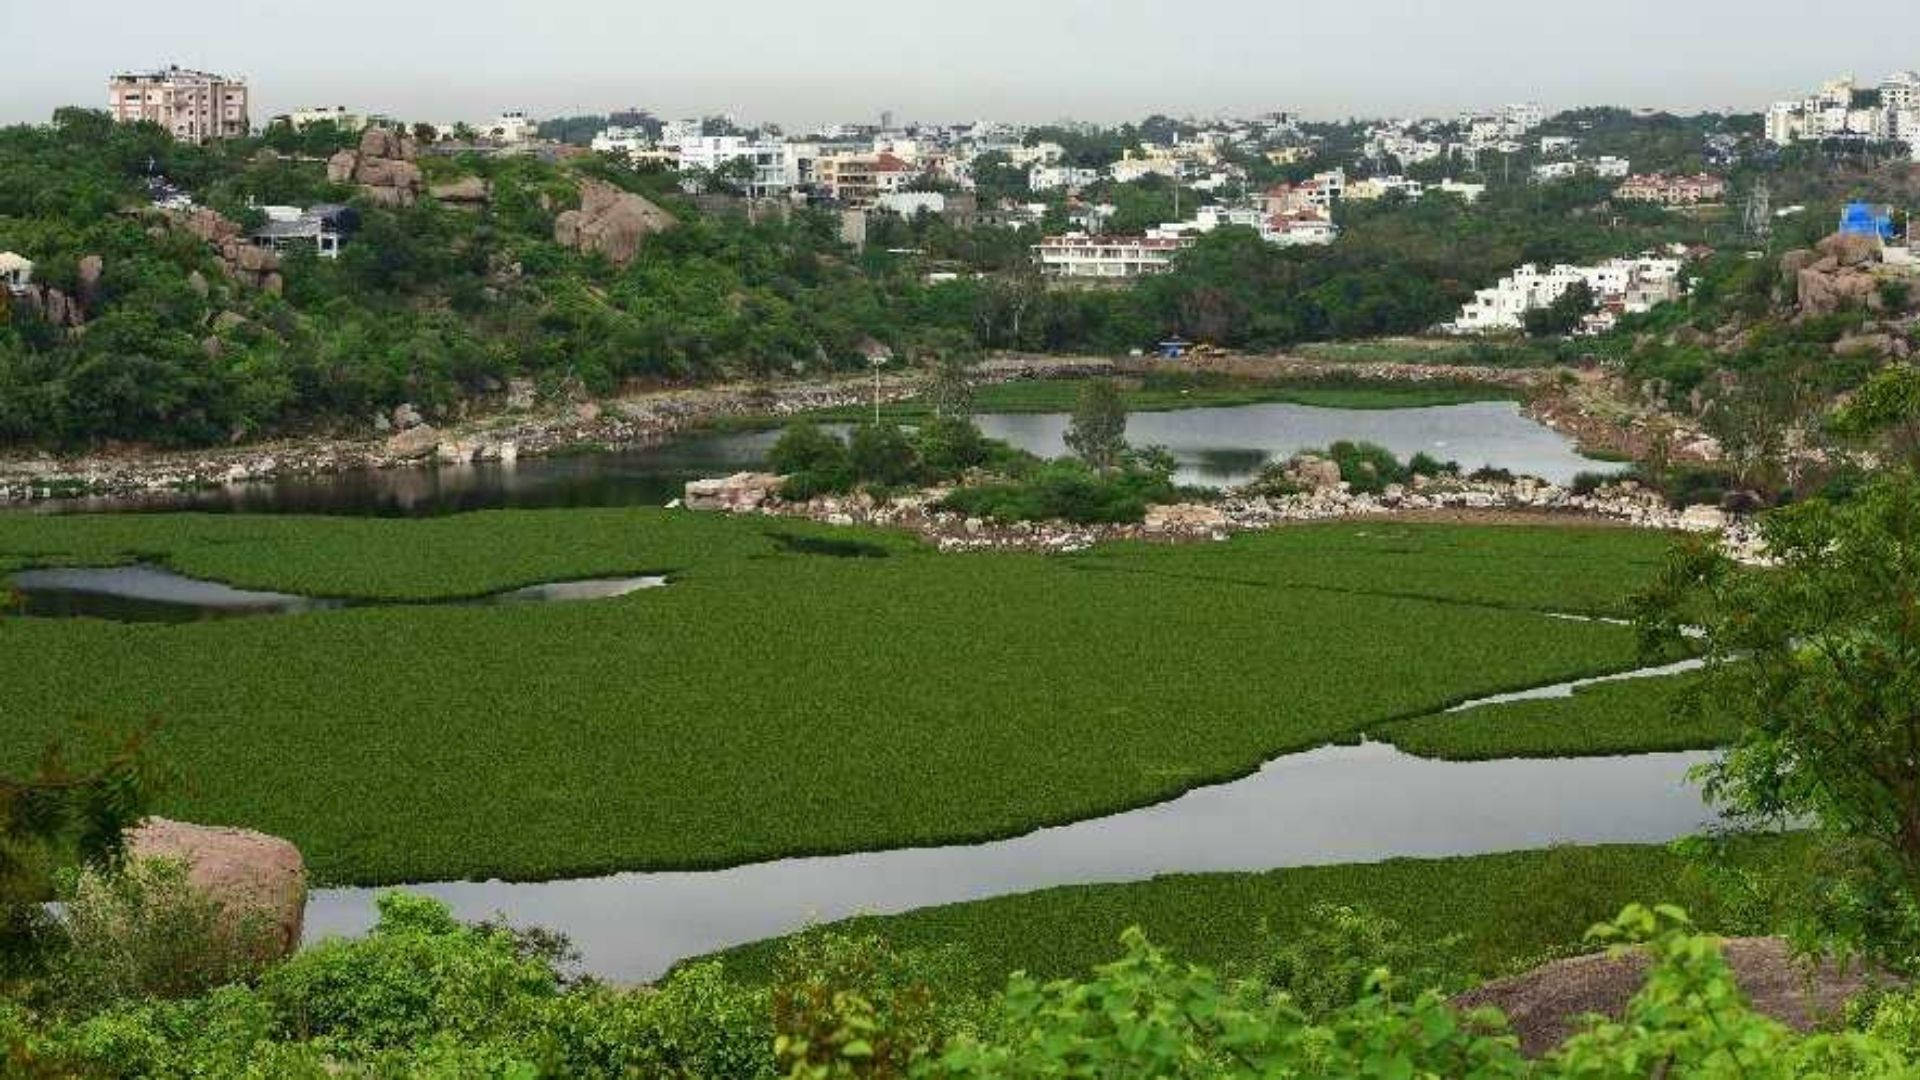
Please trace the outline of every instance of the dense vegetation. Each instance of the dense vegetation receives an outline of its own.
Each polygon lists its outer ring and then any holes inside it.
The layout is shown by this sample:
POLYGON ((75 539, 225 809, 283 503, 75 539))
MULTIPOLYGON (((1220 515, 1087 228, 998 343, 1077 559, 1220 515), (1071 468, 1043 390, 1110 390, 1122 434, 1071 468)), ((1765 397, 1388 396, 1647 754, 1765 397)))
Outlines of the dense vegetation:
MULTIPOLYGON (((1246 873, 1169 874, 1143 881, 1068 886, 830 923, 820 930, 855 937, 878 936, 903 949, 962 948, 972 961, 969 973, 982 987, 994 987, 1015 970, 1049 978, 1081 977, 1109 956, 1116 937, 1132 925, 1184 958, 1226 969, 1248 969, 1313 926, 1317 909, 1336 906, 1368 911, 1397 923, 1414 941, 1438 942, 1458 934, 1453 961, 1470 977, 1493 978, 1529 968, 1548 958, 1579 950, 1584 930, 1638 897, 1659 896, 1686 906, 1706 928, 1729 934, 1766 932, 1780 914, 1726 887, 1723 864, 1665 846, 1599 845, 1441 859, 1399 859, 1377 863, 1301 867, 1246 873)), ((1801 837, 1740 841, 1726 856, 1724 866, 1779 879, 1807 873, 1814 853, 1801 837)), ((773 979, 787 937, 734 948, 716 956, 730 977, 761 986, 773 979)))
POLYGON ((734 214, 704 214, 679 195, 675 176, 592 157, 548 165, 536 159, 430 155, 421 161, 430 183, 475 176, 491 185, 491 202, 475 213, 426 199, 411 209, 371 205, 354 188, 327 184, 321 158, 350 139, 325 127, 199 147, 176 144, 155 127, 111 125, 102 114, 62 109, 53 125, 0 131, 0 246, 36 261, 38 281, 85 297, 86 333, 72 336, 19 308, 0 329, 0 443, 88 444, 106 440, 202 444, 320 426, 362 426, 375 411, 407 400, 449 414, 515 376, 535 377, 550 391, 609 392, 631 383, 788 374, 857 366, 872 339, 910 356, 928 338, 1010 350, 1119 352, 1173 335, 1254 348, 1427 329, 1469 294, 1519 262, 1587 259, 1639 249, 1673 234, 1667 214, 1650 208, 1600 208, 1606 189, 1590 183, 1497 186, 1475 207, 1447 198, 1343 207, 1344 238, 1329 250, 1278 249, 1237 228, 1208 235, 1181 257, 1177 271, 1121 290, 1048 288, 1026 259, 1035 232, 988 228, 961 233, 934 217, 876 227, 909 230, 860 254, 840 244, 831 216, 807 212, 751 223, 734 214), (208 248, 149 208, 145 180, 161 175, 241 223, 259 219, 251 204, 353 203, 365 223, 337 261, 289 257, 281 297, 245 289, 222 277, 208 248), (682 228, 650 239, 634 265, 621 268, 554 243, 553 222, 589 175, 651 197, 682 220, 682 228), (78 264, 97 254, 106 268, 99 285, 82 289, 78 264), (937 265, 980 272, 929 285, 924 271, 937 265), (894 245, 928 253, 913 259, 887 254, 894 245))
POLYGON ((1388 725, 1374 733, 1413 754, 1451 760, 1478 760, 1514 757, 1568 757, 1717 748, 1733 742, 1741 728, 1722 717, 1691 715, 1683 706, 1689 694, 1697 693, 1697 680, 1683 675, 1659 678, 1637 678, 1579 687, 1568 697, 1518 701, 1484 705, 1458 713, 1446 713, 1388 725))
POLYGON ((938 556, 886 534, 864 535, 892 557, 850 560, 796 552, 773 535, 805 526, 664 511, 499 512, 418 521, 184 516, 0 517, 0 565, 154 558, 190 575, 311 594, 422 599, 481 594, 541 580, 665 571, 669 587, 603 603, 512 607, 384 607, 169 627, 68 620, 0 619, 13 690, 0 707, 7 733, 0 768, 22 765, 41 740, 77 721, 104 730, 159 718, 154 747, 182 775, 158 809, 194 820, 246 824, 296 840, 321 880, 367 882, 494 874, 527 879, 627 867, 712 866, 786 854, 978 839, 1108 812, 1245 772, 1263 760, 1475 696, 1632 666, 1632 637, 1622 628, 1541 617, 1541 610, 1615 611, 1656 566, 1664 538, 1616 530, 1411 528, 1376 524, 1299 528, 1194 549, 1122 545, 1063 560, 1024 555, 938 556), (1050 673, 1042 683, 985 676, 1032 665, 1050 673), (1185 723, 1165 723, 1167 703, 1178 698, 1185 723))

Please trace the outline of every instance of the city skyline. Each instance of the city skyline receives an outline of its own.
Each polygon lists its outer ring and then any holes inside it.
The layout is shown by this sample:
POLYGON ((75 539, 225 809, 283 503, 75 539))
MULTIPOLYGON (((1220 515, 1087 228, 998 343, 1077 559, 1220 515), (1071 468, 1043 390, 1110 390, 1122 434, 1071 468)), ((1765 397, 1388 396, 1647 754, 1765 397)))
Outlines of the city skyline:
MULTIPOLYGON (((978 0, 961 20, 950 8, 909 0, 874 18, 871 9, 836 3, 802 8, 740 0, 719 20, 706 10, 638 11, 601 0, 553 0, 548 4, 419 2, 400 10, 362 0, 295 0, 232 13, 217 26, 183 24, 163 9, 110 3, 107 14, 5 1, 0 57, 13 75, 0 122, 40 121, 59 105, 102 106, 106 78, 115 71, 176 63, 243 76, 252 84, 256 119, 303 105, 339 104, 433 122, 480 119, 507 108, 549 117, 639 106, 665 116, 724 113, 794 128, 894 114, 902 122, 1121 120, 1157 113, 1208 115, 1287 110, 1315 119, 1399 115, 1443 115, 1511 100, 1539 100, 1554 109, 1586 104, 1755 112, 1834 72, 1854 71, 1867 81, 1920 63, 1920 49, 1900 35, 1808 35, 1803 5, 1705 0, 1685 6, 1627 0, 1571 35, 1560 15, 1510 0, 1293 12, 1243 0, 1201 0, 1175 9, 1145 0, 1058 0, 1040 5, 978 0)), ((1868 0, 1850 9, 1849 20, 1898 19, 1905 4, 1868 0)))

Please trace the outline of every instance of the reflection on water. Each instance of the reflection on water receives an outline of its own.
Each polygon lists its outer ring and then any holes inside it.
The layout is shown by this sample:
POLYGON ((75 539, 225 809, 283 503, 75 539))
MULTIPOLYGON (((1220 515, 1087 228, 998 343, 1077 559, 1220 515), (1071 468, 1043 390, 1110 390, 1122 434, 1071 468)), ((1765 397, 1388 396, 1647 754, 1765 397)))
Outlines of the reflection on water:
MULTIPOLYGON (((1140 880, 1164 873, 1245 870, 1415 857, 1467 855, 1571 843, 1659 843, 1698 831, 1715 819, 1686 772, 1712 755, 1690 752, 1586 759, 1437 762, 1409 756, 1383 743, 1326 748, 1276 759, 1246 779, 1199 789, 1162 804, 983 844, 782 860, 717 871, 636 873, 546 883, 448 882, 409 887, 444 899, 468 920, 503 915, 513 923, 546 927, 569 935, 591 973, 623 981, 655 978, 680 959, 856 914, 878 914, 1069 884, 1140 880)), ((306 939, 364 932, 373 922, 375 889, 317 889, 307 907, 306 939)))
MULTIPOLYGON (((122 497, 57 500, 39 505, 42 510, 184 510, 420 516, 499 508, 659 505, 680 497, 686 480, 762 468, 778 431, 693 434, 661 445, 552 458, 340 474, 122 497)), ((1266 462, 1343 439, 1380 443, 1404 460, 1421 451, 1472 470, 1486 464, 1564 484, 1581 471, 1609 471, 1619 466, 1582 458, 1566 438, 1524 417, 1513 402, 1484 402, 1414 409, 1343 410, 1278 403, 1133 414, 1126 435, 1135 446, 1164 445, 1176 456, 1178 483, 1225 488, 1252 480, 1266 462)), ((986 414, 977 418, 984 433, 1045 457, 1063 456, 1067 415, 1057 414, 986 414)))
MULTIPOLYGON (((280 615, 357 606, 376 606, 390 602, 311 597, 273 592, 242 590, 218 582, 186 577, 160 567, 142 564, 99 568, 56 568, 22 571, 8 579, 18 600, 5 614, 41 618, 96 618, 116 621, 177 623, 250 616, 280 615)), ((667 584, 665 576, 641 576, 538 584, 459 603, 497 604, 608 599, 667 584)))

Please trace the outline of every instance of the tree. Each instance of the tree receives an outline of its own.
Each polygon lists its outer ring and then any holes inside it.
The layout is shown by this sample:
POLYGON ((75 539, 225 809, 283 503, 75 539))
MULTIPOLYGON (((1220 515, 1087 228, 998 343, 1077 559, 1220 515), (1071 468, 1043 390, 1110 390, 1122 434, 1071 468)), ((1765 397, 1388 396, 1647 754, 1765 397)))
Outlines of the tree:
POLYGON ((1872 927, 1838 925, 1837 931, 1910 961, 1920 937, 1920 478, 1903 469, 1873 481, 1846 505, 1817 499, 1772 512, 1761 523, 1768 554, 1778 565, 1761 574, 1737 566, 1713 543, 1698 539, 1678 550, 1658 583, 1636 600, 1643 639, 1651 647, 1669 648, 1697 635, 1706 663, 1702 686, 1688 706, 1737 721, 1742 735, 1724 758, 1703 769, 1709 796, 1738 815, 1772 823, 1809 820, 1834 840, 1855 842, 1846 857, 1858 874, 1824 914, 1867 912, 1872 927))
POLYGON ((1795 431, 1811 411, 1814 386, 1794 367, 1776 365, 1743 372, 1734 383, 1721 385, 1708 399, 1702 414, 1702 426, 1719 441, 1741 484, 1749 486, 1776 483, 1787 473, 1787 450, 1795 431))
POLYGON ((951 330, 934 330, 926 334, 916 351, 929 372, 926 396, 933 407, 935 419, 968 417, 973 413, 974 383, 980 351, 973 339, 965 333, 951 330))
POLYGON ((1109 379, 1096 379, 1087 383, 1080 391, 1065 437, 1066 445, 1090 466, 1105 474, 1118 464, 1127 451, 1125 436, 1127 416, 1124 402, 1116 385, 1109 379))
POLYGON ((1595 310, 1595 294, 1584 280, 1570 285, 1548 307, 1529 310, 1524 317, 1525 331, 1531 336, 1564 336, 1579 328, 1583 319, 1595 310))
POLYGON ((54 872, 63 865, 104 863, 118 854, 125 829, 141 816, 146 782, 140 751, 147 733, 143 730, 128 739, 100 765, 84 771, 71 766, 57 745, 49 745, 33 775, 23 778, 0 776, 0 986, 30 970, 45 939, 46 918, 42 903, 51 896, 54 872))
POLYGON ((1920 370, 1908 364, 1896 364, 1883 369, 1867 381, 1847 404, 1829 416, 1828 429, 1844 438, 1863 443, 1884 442, 1889 452, 1910 466, 1920 467, 1920 370))

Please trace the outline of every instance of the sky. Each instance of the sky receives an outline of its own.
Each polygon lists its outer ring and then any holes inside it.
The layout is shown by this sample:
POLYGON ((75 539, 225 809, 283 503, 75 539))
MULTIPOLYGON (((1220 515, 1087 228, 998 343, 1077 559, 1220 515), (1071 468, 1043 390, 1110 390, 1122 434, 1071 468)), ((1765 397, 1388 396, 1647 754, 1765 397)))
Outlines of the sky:
POLYGON ((1508 102, 1754 111, 1849 71, 1874 82, 1890 71, 1920 67, 1914 0, 1850 0, 1843 30, 1829 30, 1806 0, 1377 0, 724 0, 665 3, 655 0, 241 0, 185 5, 144 0, 0 0, 0 122, 41 121, 59 104, 103 105, 110 72, 173 63, 247 77, 256 120, 303 105, 336 104, 427 122, 480 121, 510 107, 545 117, 640 106, 665 117, 724 113, 798 128, 832 121, 874 121, 886 109, 900 122, 1129 120, 1155 112, 1202 116, 1289 110, 1313 119, 1446 114, 1508 102))

